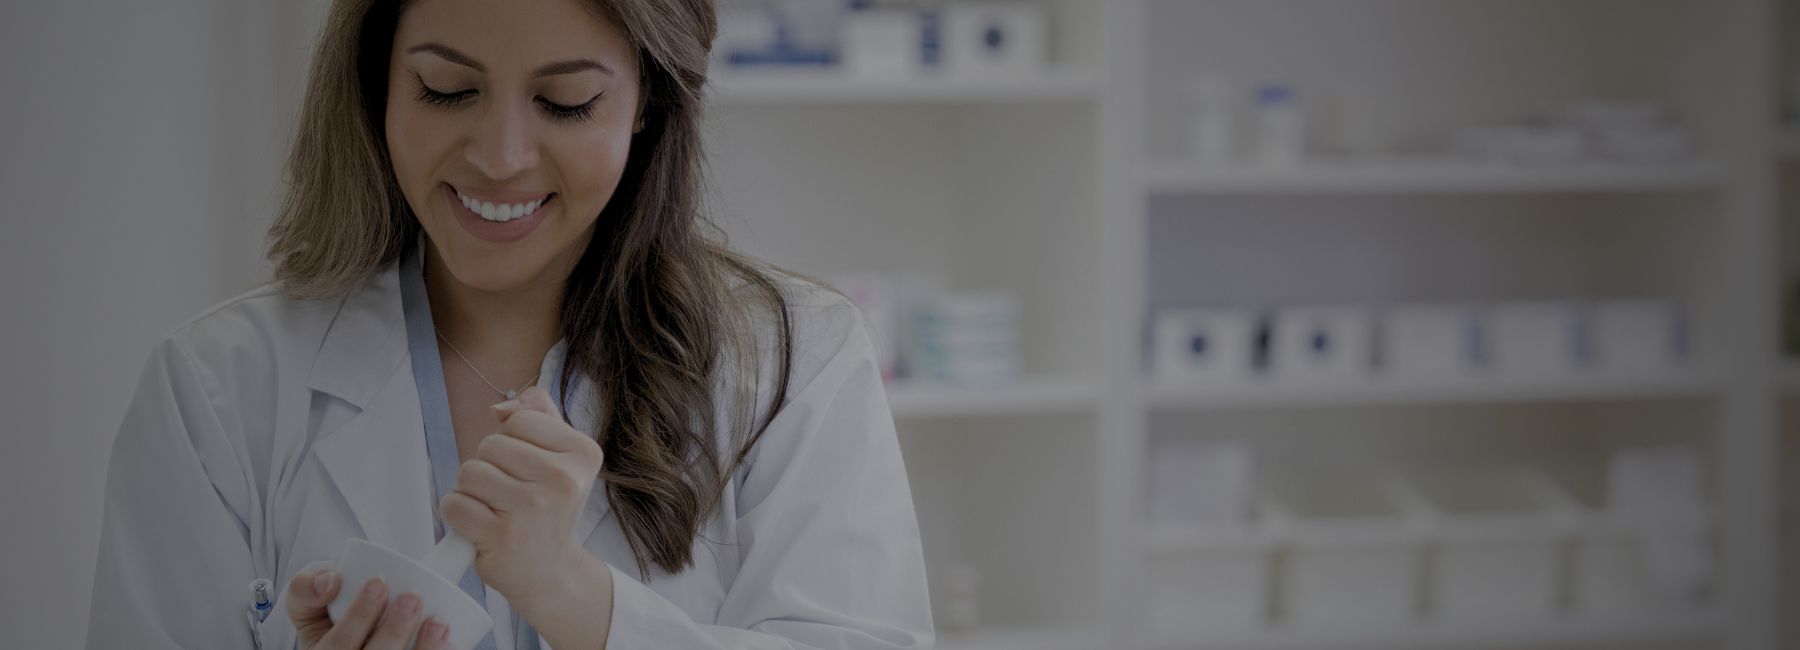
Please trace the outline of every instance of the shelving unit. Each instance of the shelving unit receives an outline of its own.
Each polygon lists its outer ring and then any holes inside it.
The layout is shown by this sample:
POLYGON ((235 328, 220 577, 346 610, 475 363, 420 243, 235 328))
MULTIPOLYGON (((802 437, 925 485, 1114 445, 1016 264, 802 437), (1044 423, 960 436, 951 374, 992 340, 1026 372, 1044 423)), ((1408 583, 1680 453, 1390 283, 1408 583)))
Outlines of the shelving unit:
POLYGON ((1775 0, 1599 0, 1571 2, 1364 0, 1345 2, 1239 0, 1047 0, 1054 27, 1051 73, 993 84, 937 79, 867 82, 818 73, 718 75, 708 113, 715 217, 742 249, 811 275, 929 270, 953 288, 1008 288, 1022 298, 1027 382, 980 392, 896 384, 890 388, 932 573, 963 562, 981 570, 983 628, 939 642, 957 650, 1120 648, 1535 648, 1649 646, 1763 650, 1776 647, 1775 456, 1781 391, 1800 395, 1800 370, 1776 362, 1776 222, 1771 162, 1800 155, 1800 135, 1780 138, 1760 107, 1772 103, 1775 0), (1150 556, 1206 543, 1257 543, 1256 534, 1164 526, 1148 520, 1146 474, 1159 440, 1183 437, 1241 441, 1265 456, 1428 462, 1478 458, 1602 465, 1610 450, 1673 441, 1699 446, 1713 465, 1721 573, 1715 597, 1703 608, 1616 617, 1313 629, 1279 623, 1174 639, 1145 624, 1150 556), (1151 380, 1145 360, 1146 318, 1160 308, 1217 305, 1640 298, 1677 299, 1697 313, 1703 365, 1673 376, 1520 382, 1186 385, 1151 380), (1649 167, 1592 165, 1523 169, 1405 157, 1325 158, 1287 170, 1188 163, 1181 133, 1182 82, 1197 73, 1326 89, 1360 84, 1374 99, 1375 126, 1397 144, 1415 145, 1462 125, 1505 121, 1589 94, 1664 102, 1696 128, 1705 154, 1693 163, 1649 167))
POLYGON ((1196 194, 1379 193, 1402 194, 1451 193, 1655 192, 1718 190, 1724 169, 1716 163, 1702 161, 1672 165, 1625 165, 1589 163, 1545 168, 1532 168, 1454 160, 1415 157, 1369 160, 1342 159, 1308 163, 1294 168, 1261 168, 1250 165, 1204 165, 1169 163, 1153 165, 1144 173, 1146 190, 1154 194, 1196 194))
POLYGON ((1097 98, 1098 78, 1092 69, 1052 70, 1039 76, 990 80, 937 75, 897 79, 865 80, 830 71, 728 73, 713 81, 713 101, 727 105, 887 104, 928 103, 948 104, 1091 101, 1097 98))
POLYGON ((1169 382, 1155 383, 1148 400, 1152 408, 1168 410, 1210 410, 1240 408, 1318 408, 1348 406, 1395 406, 1480 403, 1520 404, 1620 400, 1626 401, 1713 397, 1721 395, 1722 384, 1708 373, 1694 373, 1654 377, 1608 378, 1603 377, 1532 380, 1500 380, 1481 378, 1428 382, 1375 379, 1354 383, 1284 382, 1269 381, 1219 385, 1187 385, 1169 382))

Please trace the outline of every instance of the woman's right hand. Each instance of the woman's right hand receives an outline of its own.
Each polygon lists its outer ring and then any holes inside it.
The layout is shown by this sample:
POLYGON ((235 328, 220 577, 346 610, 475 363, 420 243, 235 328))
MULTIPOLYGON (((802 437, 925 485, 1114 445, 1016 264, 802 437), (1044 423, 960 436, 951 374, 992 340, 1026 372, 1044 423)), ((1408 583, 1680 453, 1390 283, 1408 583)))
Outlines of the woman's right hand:
POLYGON ((427 620, 420 626, 420 600, 412 593, 402 594, 389 606, 386 586, 379 578, 368 581, 348 609, 344 620, 333 623, 328 612, 328 606, 336 596, 343 580, 338 572, 323 568, 299 573, 288 583, 286 611, 296 626, 299 650, 405 650, 407 641, 418 630, 417 650, 451 650, 447 640, 447 626, 434 620, 427 620))

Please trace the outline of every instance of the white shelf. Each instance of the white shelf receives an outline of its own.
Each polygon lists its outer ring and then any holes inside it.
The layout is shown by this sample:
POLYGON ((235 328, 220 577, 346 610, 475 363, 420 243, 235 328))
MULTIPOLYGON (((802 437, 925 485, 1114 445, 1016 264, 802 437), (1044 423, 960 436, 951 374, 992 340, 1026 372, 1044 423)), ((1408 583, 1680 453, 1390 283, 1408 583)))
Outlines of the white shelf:
POLYGON ((1097 408, 1098 392, 1092 384, 1061 377, 1029 377, 1013 385, 999 388, 971 389, 940 385, 899 382, 888 386, 888 395, 891 408, 896 418, 934 418, 1079 413, 1097 408))
POLYGON ((1014 75, 991 78, 966 78, 933 74, 910 78, 882 79, 856 78, 836 69, 790 71, 723 72, 714 78, 711 91, 714 101, 726 105, 928 104, 963 104, 1094 100, 1098 96, 1099 78, 1091 69, 1050 70, 1036 75, 1014 75))
POLYGON ((1092 628, 1060 626, 1038 627, 1002 627, 978 630, 966 635, 947 635, 940 633, 935 647, 939 650, 1096 650, 1105 646, 1099 633, 1092 628))
POLYGON ((1268 168, 1244 165, 1171 162, 1150 164, 1142 179, 1148 192, 1166 194, 1311 193, 1525 193, 1671 191, 1712 189, 1718 186, 1723 176, 1719 165, 1711 162, 1633 166, 1613 164, 1587 163, 1531 168, 1463 161, 1449 158, 1395 158, 1391 159, 1310 161, 1291 168, 1268 168))
POLYGON ((1434 381, 1404 381, 1377 377, 1354 383, 1254 381, 1235 383, 1184 384, 1177 382, 1153 382, 1149 395, 1152 407, 1173 410, 1273 407, 1304 407, 1406 405, 1448 403, 1564 402, 1705 397, 1717 393, 1720 384, 1707 373, 1696 372, 1656 377, 1613 378, 1596 376, 1528 381, 1480 378, 1434 381))
POLYGON ((1383 626, 1353 627, 1286 627, 1205 633, 1203 640, 1162 639, 1154 646, 1161 649, 1325 650, 1369 649, 1374 650, 1480 648, 1487 650, 1526 648, 1618 647, 1664 644, 1698 644, 1716 640, 1721 631, 1719 616, 1711 612, 1679 613, 1585 620, 1578 618, 1490 623, 1422 623, 1405 627, 1383 626))

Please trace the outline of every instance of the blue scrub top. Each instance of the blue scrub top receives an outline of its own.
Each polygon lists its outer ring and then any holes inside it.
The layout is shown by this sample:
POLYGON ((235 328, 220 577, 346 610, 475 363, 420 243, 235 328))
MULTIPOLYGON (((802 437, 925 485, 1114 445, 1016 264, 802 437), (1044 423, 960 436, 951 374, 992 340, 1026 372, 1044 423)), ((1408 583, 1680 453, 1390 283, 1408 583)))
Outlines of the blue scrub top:
MULTIPOLYGON (((452 492, 460 464, 436 335, 423 276, 423 249, 427 240, 421 235, 403 258, 400 268, 403 307, 413 371, 419 396, 434 486, 433 511, 444 496, 452 492)), ((538 650, 538 633, 513 610, 512 625, 516 650, 538 650)), ((472 566, 459 581, 459 586, 479 603, 486 604, 484 586, 472 566)), ((559 367, 551 376, 552 385, 547 388, 561 410, 560 371, 559 367)), ((477 646, 477 650, 496 650, 494 632, 500 629, 497 624, 477 646)), ((434 515, 437 539, 443 536, 443 523, 434 515)))

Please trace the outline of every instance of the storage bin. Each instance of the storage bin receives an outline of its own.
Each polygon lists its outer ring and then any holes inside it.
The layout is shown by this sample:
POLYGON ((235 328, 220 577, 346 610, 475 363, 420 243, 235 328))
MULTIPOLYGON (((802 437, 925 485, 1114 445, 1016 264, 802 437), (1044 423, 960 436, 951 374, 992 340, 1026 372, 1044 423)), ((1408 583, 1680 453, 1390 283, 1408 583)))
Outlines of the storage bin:
POLYGON ((1409 519, 1398 502, 1394 482, 1387 477, 1314 474, 1306 477, 1271 478, 1263 483, 1270 525, 1286 542, 1278 563, 1277 617, 1284 623, 1298 626, 1331 625, 1392 625, 1413 622, 1417 612, 1421 544, 1417 523, 1409 519))
POLYGON ((1528 470, 1494 471, 1416 473, 1409 476, 1411 486, 1419 494, 1431 520, 1431 548, 1427 569, 1426 610, 1433 619, 1457 621, 1543 621, 1558 614, 1561 567, 1559 548, 1568 531, 1556 508, 1560 502, 1555 487, 1544 474, 1528 470))
MULTIPOLYGON (((1601 617, 1662 611, 1688 612, 1705 605, 1705 594, 1670 584, 1656 576, 1653 533, 1643 523, 1610 506, 1607 501, 1604 475, 1597 470, 1563 468, 1552 475, 1574 506, 1570 560, 1569 597, 1573 613, 1582 617, 1601 617)), ((1677 526, 1676 534, 1707 535, 1711 529, 1711 513, 1701 512, 1685 516, 1677 526)))
POLYGON ((1199 536, 1200 541, 1177 548, 1153 549, 1149 556, 1146 584, 1149 590, 1150 622, 1156 639, 1200 639, 1210 632, 1260 629, 1268 624, 1272 574, 1272 539, 1253 528, 1214 528, 1210 529, 1213 534, 1199 536))

